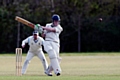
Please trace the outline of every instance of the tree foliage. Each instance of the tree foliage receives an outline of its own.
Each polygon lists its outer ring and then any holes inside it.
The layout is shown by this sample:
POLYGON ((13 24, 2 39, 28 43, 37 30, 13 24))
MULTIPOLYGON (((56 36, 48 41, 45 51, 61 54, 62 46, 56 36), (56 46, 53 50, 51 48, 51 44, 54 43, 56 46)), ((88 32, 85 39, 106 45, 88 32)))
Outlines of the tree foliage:
MULTIPOLYGON (((15 16, 19 16, 24 18, 36 24, 39 23, 44 26, 46 25, 44 24, 51 22, 51 16, 56 13, 60 15, 61 19, 61 24, 64 30, 60 36, 61 42, 61 52, 75 52, 80 51, 84 52, 91 51, 119 51, 120 39, 119 34, 120 36, 120 30, 119 26, 120 16, 119 18, 120 12, 120 1, 118 0, 28 0, 1 0, 0 3, 0 22, 1 26, 0 31, 1 36, 0 37, 0 52, 14 52, 14 51, 17 46, 17 40, 19 44, 18 48, 19 47, 21 47, 21 41, 32 34, 33 29, 30 28, 22 24, 15 21, 15 16), (20 27, 20 34, 18 37, 18 27, 20 27), (102 18, 104 18, 102 22, 97 19, 102 18), (19 41, 18 39, 19 36, 19 41)), ((27 48, 23 50, 27 51, 27 48)))

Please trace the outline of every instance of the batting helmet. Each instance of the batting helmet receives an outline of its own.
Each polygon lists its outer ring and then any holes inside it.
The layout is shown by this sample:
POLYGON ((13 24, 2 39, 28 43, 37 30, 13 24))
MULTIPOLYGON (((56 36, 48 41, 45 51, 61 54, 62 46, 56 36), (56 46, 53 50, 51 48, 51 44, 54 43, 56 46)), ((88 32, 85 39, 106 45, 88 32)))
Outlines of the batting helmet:
POLYGON ((55 21, 60 21, 60 16, 56 14, 55 13, 52 17, 52 20, 55 21))

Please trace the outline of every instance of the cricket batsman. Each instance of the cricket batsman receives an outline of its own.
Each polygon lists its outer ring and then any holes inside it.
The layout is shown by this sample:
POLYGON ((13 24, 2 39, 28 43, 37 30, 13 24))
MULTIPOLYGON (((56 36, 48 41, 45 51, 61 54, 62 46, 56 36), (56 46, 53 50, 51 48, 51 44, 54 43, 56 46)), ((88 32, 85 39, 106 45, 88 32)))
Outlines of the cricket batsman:
POLYGON ((45 72, 48 67, 48 64, 42 49, 42 47, 44 40, 41 36, 40 38, 38 31, 34 31, 32 36, 30 36, 24 40, 22 42, 22 48, 24 48, 27 42, 29 46, 29 49, 27 53, 26 59, 22 68, 22 74, 25 74, 26 72, 26 70, 31 59, 35 56, 37 56, 42 62, 44 69, 45 72))
POLYGON ((48 54, 50 60, 50 64, 48 68, 48 70, 47 68, 45 73, 49 76, 52 76, 52 73, 51 73, 54 69, 54 74, 55 72, 56 76, 59 76, 61 73, 61 69, 60 64, 59 64, 61 59, 60 58, 59 53, 60 45, 60 41, 59 37, 60 33, 64 30, 63 29, 60 24, 60 19, 59 15, 55 14, 52 16, 52 23, 45 24, 47 25, 44 27, 42 27, 43 29, 44 30, 42 35, 45 39, 43 46, 44 46, 44 49, 48 54))

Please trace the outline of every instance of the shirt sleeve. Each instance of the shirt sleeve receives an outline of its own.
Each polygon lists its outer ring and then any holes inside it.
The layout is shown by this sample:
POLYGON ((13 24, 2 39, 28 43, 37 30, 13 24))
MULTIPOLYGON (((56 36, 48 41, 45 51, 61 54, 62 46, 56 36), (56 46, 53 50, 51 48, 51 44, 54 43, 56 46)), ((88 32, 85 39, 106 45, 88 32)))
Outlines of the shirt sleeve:
POLYGON ((42 39, 41 37, 41 45, 43 45, 44 41, 43 37, 42 39))
POLYGON ((27 43, 29 43, 29 37, 25 39, 22 41, 22 46, 23 46, 27 43))
POLYGON ((60 25, 57 27, 55 27, 55 31, 58 33, 60 33, 64 30, 63 29, 60 25))
MULTIPOLYGON (((47 30, 44 30, 44 34, 48 33, 47 32, 47 30)), ((48 25, 47 23, 45 27, 48 27, 48 25)))

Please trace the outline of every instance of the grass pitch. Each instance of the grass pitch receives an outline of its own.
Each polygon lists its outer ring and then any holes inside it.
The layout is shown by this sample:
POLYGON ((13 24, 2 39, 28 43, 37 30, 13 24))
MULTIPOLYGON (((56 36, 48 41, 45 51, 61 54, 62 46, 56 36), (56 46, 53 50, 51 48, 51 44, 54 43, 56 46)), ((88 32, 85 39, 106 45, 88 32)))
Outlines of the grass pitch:
MULTIPOLYGON (((80 54, 73 53, 69 54, 61 54, 62 60, 61 65, 62 71, 62 75, 57 77, 53 72, 53 77, 46 76, 44 73, 42 64, 40 60, 36 57, 35 57, 32 59, 30 64, 25 75, 21 76, 16 76, 15 73, 15 54, 9 55, 8 54, 2 55, 1 53, 0 58, 0 80, 120 80, 120 54, 118 53, 109 53, 111 54, 105 53, 84 53, 80 54)), ((22 64, 23 64, 25 59, 26 55, 24 55, 22 64)), ((49 62, 48 55, 46 55, 49 64, 49 62)))

